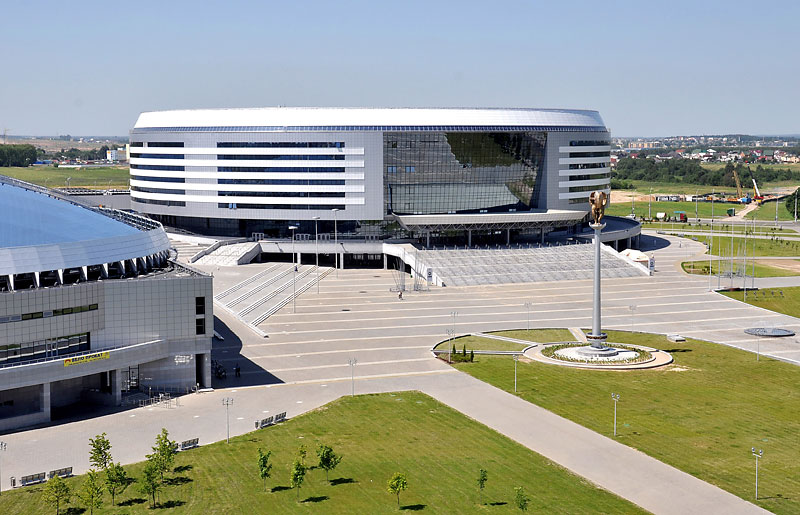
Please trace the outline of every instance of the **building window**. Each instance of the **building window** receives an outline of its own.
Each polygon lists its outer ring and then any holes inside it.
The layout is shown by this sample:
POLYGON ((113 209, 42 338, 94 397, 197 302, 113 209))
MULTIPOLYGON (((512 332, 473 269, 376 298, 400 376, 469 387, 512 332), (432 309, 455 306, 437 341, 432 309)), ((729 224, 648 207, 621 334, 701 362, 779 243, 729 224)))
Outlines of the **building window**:
POLYGON ((196 320, 196 335, 205 335, 205 318, 201 318, 196 320))
POLYGON ((396 173, 397 171, 397 166, 388 166, 387 168, 387 172, 390 173, 396 173))
POLYGON ((205 313, 205 297, 196 297, 196 315, 204 315, 205 313))
POLYGON ((413 173, 417 170, 415 170, 415 166, 406 166, 405 168, 405 172, 408 173, 413 173))

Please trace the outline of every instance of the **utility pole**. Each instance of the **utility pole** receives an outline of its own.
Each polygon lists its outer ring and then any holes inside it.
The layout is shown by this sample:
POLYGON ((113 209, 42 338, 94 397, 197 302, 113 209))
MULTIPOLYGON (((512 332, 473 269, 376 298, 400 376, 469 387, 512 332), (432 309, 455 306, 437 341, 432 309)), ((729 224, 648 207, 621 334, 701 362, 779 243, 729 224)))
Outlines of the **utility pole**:
POLYGON ((758 498, 758 464, 759 458, 763 457, 763 452, 762 448, 757 451, 753 448, 751 448, 752 455, 756 458, 756 470, 755 491, 755 495, 756 501, 758 498))
POLYGON ((355 397, 354 396, 354 368, 357 363, 357 359, 355 358, 351 358, 347 361, 351 369, 351 396, 355 397))
POLYGON ((318 215, 312 218, 315 222, 315 249, 316 271, 317 293, 320 294, 319 277, 319 263, 318 240, 318 222, 320 218, 318 215))
POLYGON ((337 221, 337 212, 341 209, 335 208, 332 209, 334 216, 334 226, 335 246, 334 244, 335 260, 336 276, 338 280, 338 271, 339 267, 338 258, 338 244, 337 221))
POLYGON ((222 399, 222 403, 226 408, 227 431, 227 437, 226 442, 229 443, 230 436, 229 423, 229 408, 232 404, 233 406, 234 399, 229 397, 227 397, 222 399))
MULTIPOLYGON (((4 452, 7 451, 7 445, 5 442, 1 441, 0 442, 0 451, 4 452)), ((2 475, 0 471, 0 484, 2 484, 2 475)), ((0 488, 0 492, 1 494, 1 490, 0 488)))
POLYGON ((296 258, 295 251, 295 231, 298 227, 293 225, 288 227, 292 232, 292 249, 293 281, 293 294, 292 298, 293 306, 293 313, 296 313, 296 278, 298 269, 298 265, 294 263, 296 258))

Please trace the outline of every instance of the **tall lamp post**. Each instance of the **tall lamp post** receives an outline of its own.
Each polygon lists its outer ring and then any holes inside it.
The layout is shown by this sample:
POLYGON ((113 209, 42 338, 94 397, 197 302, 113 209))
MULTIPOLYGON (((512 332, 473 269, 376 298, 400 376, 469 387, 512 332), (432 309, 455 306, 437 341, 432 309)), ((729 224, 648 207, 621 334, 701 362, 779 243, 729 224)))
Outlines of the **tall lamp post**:
POLYGON ((632 304, 628 306, 631 314, 631 332, 635 331, 634 330, 634 314, 637 307, 636 305, 632 304))
POLYGON ((759 449, 757 452, 754 448, 751 448, 752 455, 756 458, 756 465, 755 488, 755 495, 756 501, 758 498, 758 466, 759 458, 763 457, 763 449, 759 449))
POLYGON ((696 222, 700 223, 699 222, 698 205, 699 193, 699 189, 697 189, 696 192, 695 198, 696 218, 696 222))
POLYGON ((357 359, 355 358, 351 358, 347 361, 351 369, 351 396, 355 397, 354 396, 354 368, 357 363, 357 359))
POLYGON ((530 311, 532 306, 532 302, 529 301, 524 303, 525 306, 527 310, 527 332, 530 332, 530 311))
POLYGON ((295 252, 295 231, 298 227, 293 225, 288 227, 292 232, 292 248, 293 280, 293 294, 292 298, 293 306, 293 313, 296 313, 296 283, 297 265, 295 262, 296 257, 295 252))
POLYGON ((611 393, 612 400, 614 401, 614 426, 613 433, 615 437, 617 434, 617 404, 620 399, 620 395, 619 394, 611 393))
POLYGON ((452 326, 453 336, 454 338, 455 330, 455 321, 458 314, 458 312, 456 311, 451 311, 450 316, 451 314, 452 320, 452 326))
POLYGON ((714 191, 712 188, 711 211, 710 233, 709 248, 709 291, 712 291, 713 288, 712 283, 712 261, 713 245, 714 213, 714 191))
POLYGON ((317 293, 320 294, 319 277, 319 263, 318 240, 318 222, 320 218, 318 215, 312 218, 315 222, 315 253, 316 271, 317 293))
POLYGON ((229 406, 233 405, 234 399, 229 397, 227 397, 222 399, 222 403, 226 408, 226 417, 227 433, 227 437, 226 442, 229 443, 230 436, 229 423, 229 406))
POLYGON ((337 221, 337 213, 341 209, 337 208, 332 209, 334 216, 334 228, 335 244, 334 248, 335 254, 335 260, 336 276, 338 279, 338 271, 339 267, 338 258, 338 244, 337 221))
POLYGON ((453 345, 452 341, 454 337, 454 333, 453 329, 447 328, 446 333, 448 337, 448 363, 452 363, 452 345, 453 345))
POLYGON ((519 357, 519 355, 515 353, 514 355, 513 353, 514 367, 514 392, 517 393, 517 365, 519 357))
POLYGON ((652 192, 652 186, 650 189, 650 193, 648 199, 648 219, 651 220, 652 220, 651 212, 652 192))
MULTIPOLYGON (((0 451, 4 451, 3 452, 7 451, 7 444, 4 442, 0 441, 0 451)), ((0 486, 2 483, 2 475, 0 471, 0 486)), ((0 487, 0 491, 1 493, 1 489, 0 487)))

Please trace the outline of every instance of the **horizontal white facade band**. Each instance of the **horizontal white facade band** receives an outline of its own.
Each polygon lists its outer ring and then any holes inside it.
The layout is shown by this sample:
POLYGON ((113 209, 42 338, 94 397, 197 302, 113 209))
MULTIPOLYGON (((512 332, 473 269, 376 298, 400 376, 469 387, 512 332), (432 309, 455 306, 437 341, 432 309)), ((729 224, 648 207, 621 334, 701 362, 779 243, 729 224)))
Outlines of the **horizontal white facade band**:
MULTIPOLYGON (((559 193, 559 199, 573 199, 586 198, 588 203, 588 197, 593 192, 589 191, 582 192, 573 192, 559 193)), ((602 189, 599 191, 603 191, 607 194, 610 194, 610 188, 606 189, 602 189)))
POLYGON ((364 205, 364 197, 324 198, 312 198, 300 197, 296 198, 278 197, 244 197, 192 195, 168 194, 136 192, 131 192, 131 200, 134 201, 138 198, 156 200, 194 202, 217 203, 234 203, 263 204, 298 205, 364 205))
POLYGON ((562 153, 593 152, 603 152, 612 150, 610 146, 606 145, 607 146, 563 146, 559 147, 559 152, 562 153))
POLYGON ((208 180, 227 179, 275 179, 298 180, 365 180, 365 173, 352 172, 338 173, 310 172, 222 172, 168 171, 131 169, 131 175, 146 177, 180 178, 193 179, 204 179, 208 180))
POLYGON ((606 185, 610 184, 610 178, 604 178, 600 179, 596 179, 573 181, 559 181, 559 187, 562 188, 574 187, 585 186, 599 186, 606 185))
POLYGON ((262 148, 249 147, 237 148, 191 147, 130 147, 130 153, 154 154, 203 155, 247 155, 364 155, 364 148, 262 148))
POLYGON ((268 185, 214 184, 188 183, 162 183, 147 181, 131 180, 129 185, 139 187, 178 190, 222 191, 283 192, 330 192, 363 193, 365 189, 363 184, 345 185, 268 185))
POLYGON ((567 176, 590 175, 594 175, 601 174, 610 173, 610 167, 601 167, 603 168, 579 169, 559 169, 559 176, 563 177, 567 176))
POLYGON ((559 158, 559 164, 563 165, 576 164, 588 164, 601 163, 610 164, 610 159, 609 155, 604 157, 596 157, 574 158, 559 158))
POLYGON ((364 168, 364 159, 342 160, 229 160, 205 159, 169 159, 147 158, 131 158, 129 163, 140 165, 178 166, 217 167, 248 167, 281 168, 296 167, 294 168, 313 167, 340 168, 345 167, 364 168))

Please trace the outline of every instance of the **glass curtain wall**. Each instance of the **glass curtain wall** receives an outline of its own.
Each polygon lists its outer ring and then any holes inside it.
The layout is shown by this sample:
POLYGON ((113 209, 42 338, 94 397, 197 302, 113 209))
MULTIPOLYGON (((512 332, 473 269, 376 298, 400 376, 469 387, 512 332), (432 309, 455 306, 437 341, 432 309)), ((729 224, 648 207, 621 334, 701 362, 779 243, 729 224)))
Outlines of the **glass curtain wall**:
POLYGON ((542 169, 546 139, 546 132, 384 132, 384 162, 385 206, 387 214, 441 214, 528 211, 536 207, 539 191, 539 174, 542 169))

